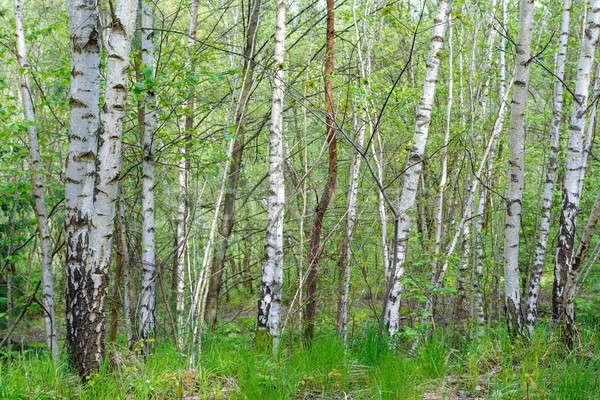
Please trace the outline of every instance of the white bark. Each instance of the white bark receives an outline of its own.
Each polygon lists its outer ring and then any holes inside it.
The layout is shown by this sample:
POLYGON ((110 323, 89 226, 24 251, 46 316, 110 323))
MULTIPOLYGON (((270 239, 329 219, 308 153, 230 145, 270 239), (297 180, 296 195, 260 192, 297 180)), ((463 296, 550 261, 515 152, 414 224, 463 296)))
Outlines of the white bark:
MULTIPOLYGON (((381 242, 382 260, 385 280, 389 279, 390 269, 390 256, 387 241, 387 226, 388 220, 386 208, 385 198, 381 190, 378 190, 378 207, 381 229, 381 242)), ((379 131, 379 128, 374 132, 375 136, 377 148, 377 151, 374 143, 371 148, 373 156, 373 160, 376 166, 377 178, 380 182, 384 182, 383 155, 384 157, 383 145, 379 131)), ((370 131, 373 132, 373 124, 370 122, 370 131)))
MULTIPOLYGON (((156 285, 155 240, 154 229, 154 194, 155 176, 154 153, 154 138, 156 122, 156 98, 153 87, 148 87, 143 100, 143 123, 142 186, 142 255, 141 259, 143 271, 140 307, 140 320, 139 325, 140 339, 145 340, 144 347, 147 353, 148 347, 148 341, 154 333, 155 327, 156 285)), ((154 81, 155 75, 153 36, 153 22, 154 12, 151 0, 142 0, 141 21, 141 58, 144 78, 150 78, 154 81)))
MULTIPOLYGON (((464 334, 468 328, 469 305, 468 307, 469 292, 468 281, 470 276, 471 254, 471 222, 473 211, 473 201, 470 201, 464 211, 464 215, 465 223, 462 224, 462 250, 461 259, 456 271, 457 287, 457 296, 455 318, 456 316, 456 325, 464 334)), ((433 314, 433 308, 429 313, 433 314)))
POLYGON ((277 352, 279 341, 279 328, 281 316, 281 292, 283 280, 283 260, 284 256, 283 241, 285 194, 283 148, 283 116, 285 59, 286 7, 285 0, 275 0, 276 10, 274 55, 275 71, 273 82, 271 117, 271 126, 269 138, 269 185, 267 203, 268 210, 267 221, 266 244, 265 248, 266 260, 263 266, 258 308, 257 326, 258 334, 262 331, 272 337, 273 352, 277 352))
POLYGON ((580 198, 580 182, 584 173, 584 129, 588 105, 588 94, 595 47, 598 39, 600 24, 600 0, 592 0, 590 3, 589 20, 582 43, 577 72, 575 90, 575 97, 570 124, 567 155, 563 193, 563 197, 557 248, 554 285, 553 292, 553 317, 556 322, 562 315, 563 291, 574 258, 575 232, 576 220, 580 198))
POLYGON ((118 252, 119 250, 122 264, 123 284, 123 304, 127 344, 131 345, 133 340, 132 313, 132 305, 135 301, 132 301, 133 293, 130 288, 131 280, 131 270, 127 240, 125 216, 124 211, 125 209, 122 186, 121 182, 118 189, 118 197, 117 212, 119 235, 118 252))
MULTIPOLYGON (((175 257, 176 303, 177 327, 178 335, 177 342, 179 350, 183 350, 184 322, 185 318, 184 313, 185 305, 184 300, 185 278, 184 273, 185 257, 187 245, 186 223, 187 209, 186 194, 187 196, 188 170, 188 156, 185 143, 180 147, 181 155, 178 165, 178 200, 176 234, 176 244, 177 248, 175 257)), ((188 30, 187 51, 188 57, 191 57, 192 51, 196 36, 197 24, 197 19, 199 0, 192 0, 191 5, 190 25, 188 30)), ((194 119, 194 104, 193 100, 194 92, 192 92, 186 104, 188 114, 185 119, 184 130, 193 129, 194 119)), ((193 65, 186 65, 190 73, 193 73, 193 65)), ((185 132, 186 138, 189 132, 185 132)))
POLYGON ((587 166, 588 157, 592 148, 592 142, 594 135, 595 120, 597 111, 597 102, 600 95, 600 62, 597 61, 596 64, 593 88, 588 112, 589 114, 585 132, 585 140, 582 157, 582 166, 578 186, 579 193, 582 193, 587 166))
POLYGON ((69 0, 67 4, 71 45, 70 127, 65 176, 65 226, 67 291, 66 296, 66 319, 67 345, 72 364, 77 367, 80 373, 85 373, 87 363, 84 358, 87 344, 84 333, 85 323, 84 319, 87 305, 85 295, 86 290, 84 286, 87 279, 85 265, 88 255, 89 232, 93 209, 94 176, 97 147, 97 135, 99 131, 100 45, 100 33, 96 0, 69 0))
POLYGON ((127 76, 132 35, 134 31, 137 4, 137 0, 121 0, 116 3, 114 19, 109 32, 107 51, 107 61, 106 88, 101 116, 101 127, 98 143, 96 182, 94 193, 94 207, 89 238, 89 256, 86 262, 87 283, 86 288, 87 306, 86 323, 89 334, 86 350, 86 360, 94 369, 99 366, 104 355, 105 305, 108 283, 118 185, 121 166, 121 140, 123 128, 123 119, 128 88, 127 76))
POLYGON ((448 169, 447 164, 449 139, 450 137, 450 128, 453 100, 454 81, 453 76, 454 71, 453 64, 453 34, 452 19, 450 18, 448 30, 448 47, 449 51, 448 60, 448 90, 446 110, 446 117, 444 135, 444 139, 441 157, 441 173, 438 194, 438 200, 435 217, 436 229, 435 233, 433 257, 437 264, 440 252, 442 235, 444 209, 443 211, 444 201, 444 195, 446 190, 448 169))
POLYGON ((588 252, 591 240, 596 231, 596 226, 600 216, 600 192, 597 196, 589 216, 588 221, 584 229, 578 250, 573 262, 572 268, 569 271, 567 281, 565 286, 564 301, 564 313, 568 331, 572 334, 575 330, 575 316, 574 301, 577 289, 579 277, 581 276, 583 262, 588 252))
POLYGON ((518 256, 519 252, 519 237, 521 222, 521 215, 524 175, 524 119, 527 100, 527 93, 531 52, 531 41, 534 0, 520 0, 520 7, 519 26, 516 46, 515 65, 515 78, 510 117, 509 156, 507 205, 504 241, 504 270, 505 298, 507 314, 507 323, 509 332, 514 333, 521 332, 521 307, 518 256))
POLYGON ((19 76, 25 120, 29 123, 27 127, 32 177, 32 189, 35 202, 35 210, 40 236, 43 304, 45 309, 45 319, 44 317, 47 344, 50 350, 54 364, 56 363, 58 352, 58 346, 54 305, 54 295, 53 280, 51 268, 51 241, 45 199, 45 192, 41 170, 40 153, 36 128, 36 119, 31 94, 31 88, 28 75, 29 68, 22 17, 23 5, 22 0, 13 0, 16 41, 16 53, 19 69, 19 76))
POLYGON ((564 80, 571 6, 571 0, 565 0, 563 4, 559 42, 556 58, 554 93, 552 115, 550 129, 550 139, 544 186, 538 241, 535 252, 535 257, 530 271, 525 314, 525 326, 529 335, 533 334, 537 313, 537 304, 540 286, 540 280, 542 273, 546 254, 551 218, 551 212, 552 200, 557 168, 557 157, 559 149, 560 128, 562 115, 563 97, 563 86, 561 80, 564 80))
MULTIPOLYGON (((343 271, 341 276, 339 298, 337 328, 338 332, 342 334, 344 342, 346 344, 347 336, 348 310, 349 288, 351 275, 352 253, 352 240, 356 223, 356 208, 358 189, 358 177, 360 169, 361 157, 354 151, 352 155, 349 174, 349 184, 346 211, 346 223, 342 245, 342 250, 343 254, 340 267, 343 271)), ((365 131, 365 125, 364 121, 360 119, 357 113, 356 107, 354 107, 353 120, 354 129, 356 133, 356 143, 361 149, 364 141, 365 131)))
POLYGON ((396 267, 392 277, 393 281, 385 307, 384 321, 391 336, 398 330, 400 319, 399 313, 402 288, 402 280, 404 273, 409 234, 412 222, 411 212, 414 208, 417 189, 422 167, 422 161, 428 134, 440 63, 440 52, 443 46, 450 6, 450 0, 440 0, 434 20, 433 31, 430 43, 423 88, 421 99, 417 111, 412 147, 407 158, 407 167, 404 177, 401 196, 399 204, 399 219, 396 258, 393 263, 396 267))

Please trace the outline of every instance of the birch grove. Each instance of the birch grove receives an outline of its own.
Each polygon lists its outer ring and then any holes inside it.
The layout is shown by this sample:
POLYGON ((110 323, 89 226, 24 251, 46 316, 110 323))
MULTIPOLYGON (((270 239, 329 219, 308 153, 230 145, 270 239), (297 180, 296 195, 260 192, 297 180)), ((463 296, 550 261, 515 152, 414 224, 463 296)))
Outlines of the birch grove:
POLYGON ((13 0, 9 12, 0 11, 0 300, 0 397, 119 398, 212 397, 283 398, 435 398, 441 389, 447 397, 481 398, 508 390, 514 398, 579 398, 598 391, 591 368, 598 352, 600 232, 600 196, 597 142, 600 66, 596 55, 600 33, 600 0, 550 2, 495 0, 474 1, 275 1, 73 0, 66 2, 13 0))

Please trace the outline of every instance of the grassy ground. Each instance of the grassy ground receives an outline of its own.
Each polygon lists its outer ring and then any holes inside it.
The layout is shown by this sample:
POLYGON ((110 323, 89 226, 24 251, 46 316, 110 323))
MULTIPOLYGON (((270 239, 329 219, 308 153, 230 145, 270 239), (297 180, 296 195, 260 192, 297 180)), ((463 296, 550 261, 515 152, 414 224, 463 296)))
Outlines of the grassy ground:
POLYGON ((251 334, 244 330, 221 332, 205 340, 205 349, 196 367, 191 368, 184 357, 176 353, 170 344, 159 344, 155 353, 145 361, 120 346, 110 346, 111 356, 101 371, 85 384, 69 372, 63 355, 56 368, 50 362, 45 351, 33 350, 0 355, 0 399, 353 399, 600 399, 600 330, 591 328, 582 330, 580 346, 571 352, 542 328, 528 344, 519 341, 511 342, 500 328, 489 332, 479 341, 451 341, 439 332, 411 358, 401 349, 391 353, 373 328, 356 331, 347 352, 334 333, 322 331, 310 347, 295 345, 290 349, 286 338, 282 338, 282 348, 277 357, 254 350, 251 334))

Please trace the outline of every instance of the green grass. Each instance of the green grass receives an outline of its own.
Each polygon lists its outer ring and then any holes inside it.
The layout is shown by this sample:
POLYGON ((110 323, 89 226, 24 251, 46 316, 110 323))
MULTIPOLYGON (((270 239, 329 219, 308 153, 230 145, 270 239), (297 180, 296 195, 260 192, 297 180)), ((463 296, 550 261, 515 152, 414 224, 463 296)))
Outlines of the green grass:
POLYGON ((531 341, 510 340, 501 328, 489 331, 480 339, 459 341, 447 339, 439 331, 411 357, 402 347, 392 352, 373 326, 355 332, 347 350, 333 332, 320 331, 311 346, 300 345, 297 340, 289 347, 289 337, 282 337, 280 353, 276 356, 255 349, 252 335, 243 327, 239 330, 222 331, 204 339, 204 351, 196 366, 190 366, 185 357, 175 351, 170 343, 160 343, 154 354, 145 360, 117 345, 110 345, 111 356, 100 371, 84 384, 70 372, 64 354, 54 368, 45 351, 28 350, 0 355, 0 399, 176 399, 195 394, 200 399, 301 399, 312 393, 314 398, 333 399, 387 399, 456 399, 458 394, 485 399, 600 399, 600 335, 597 329, 582 329, 580 346, 575 351, 568 351, 557 338, 543 328, 538 329, 531 341))

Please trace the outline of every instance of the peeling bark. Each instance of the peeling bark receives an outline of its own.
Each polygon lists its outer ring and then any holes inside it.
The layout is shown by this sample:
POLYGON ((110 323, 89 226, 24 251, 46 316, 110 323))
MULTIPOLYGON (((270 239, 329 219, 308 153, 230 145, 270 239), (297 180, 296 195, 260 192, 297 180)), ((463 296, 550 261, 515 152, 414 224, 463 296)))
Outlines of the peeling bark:
POLYGON ((69 139, 65 176, 65 203, 66 291, 66 341, 71 365, 79 372, 84 375, 88 369, 85 357, 87 342, 85 321, 87 307, 86 284, 89 279, 86 264, 88 257, 88 247, 93 207, 97 145, 97 137, 100 127, 99 119, 100 61, 100 33, 96 0, 68 0, 67 5, 71 46, 70 126, 69 139))
POLYGON ((277 352, 279 341, 279 328, 281 317, 281 292, 283 281, 283 261, 284 257, 283 240, 285 193, 283 147, 283 118, 285 59, 286 7, 285 0, 275 0, 276 12, 274 60, 276 69, 273 81, 273 86, 271 116, 271 126, 269 138, 269 185, 267 202, 268 206, 266 242, 265 248, 266 260, 263 266, 260 292, 258 305, 257 328, 257 338, 262 331, 272 339, 272 345, 273 353, 277 352))

